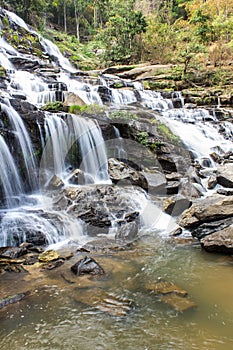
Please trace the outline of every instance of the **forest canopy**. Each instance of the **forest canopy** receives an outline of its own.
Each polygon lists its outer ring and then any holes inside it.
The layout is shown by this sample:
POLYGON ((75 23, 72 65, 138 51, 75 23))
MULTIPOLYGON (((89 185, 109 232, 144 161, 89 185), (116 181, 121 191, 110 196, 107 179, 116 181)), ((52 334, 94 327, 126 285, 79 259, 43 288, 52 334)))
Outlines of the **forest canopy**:
MULTIPOLYGON (((20 1, 14 0, 1 0, 0 5, 4 8, 13 11, 38 30, 43 33, 61 32, 70 36, 73 47, 92 43, 92 49, 99 54, 101 64, 106 66, 110 64, 121 63, 135 63, 146 61, 163 64, 175 62, 181 62, 184 66, 184 75, 191 62, 195 60, 199 64, 209 62, 215 66, 231 64, 233 49, 233 0, 131 0, 24 0, 20 1)), ((59 40, 59 35, 53 33, 53 37, 59 40)))

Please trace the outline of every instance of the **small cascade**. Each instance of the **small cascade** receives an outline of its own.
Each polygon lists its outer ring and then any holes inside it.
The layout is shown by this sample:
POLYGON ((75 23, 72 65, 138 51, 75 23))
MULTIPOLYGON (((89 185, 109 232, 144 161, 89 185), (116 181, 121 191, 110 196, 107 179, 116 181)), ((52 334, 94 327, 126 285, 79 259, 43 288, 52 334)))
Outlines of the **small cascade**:
POLYGON ((31 72, 24 71, 18 70, 20 71, 15 71, 10 74, 10 78, 11 78, 8 89, 12 93, 21 93, 26 96, 27 100, 31 103, 37 105, 42 105, 48 102, 55 101, 55 98, 49 96, 46 100, 43 96, 47 94, 55 93, 49 91, 47 83, 45 83, 38 77, 34 74, 29 73, 31 72))
POLYGON ((4 9, 3 12, 7 15, 10 20, 19 26, 23 28, 27 31, 31 33, 33 33, 37 35, 37 33, 28 26, 24 20, 15 14, 15 13, 4 9))
POLYGON ((12 128, 17 138, 24 161, 24 163, 26 170, 29 184, 32 191, 38 188, 37 180, 36 179, 37 169, 35 161, 34 154, 30 138, 22 119, 19 114, 15 111, 8 102, 8 105, 1 103, 1 110, 6 114, 9 119, 12 128))
POLYGON ((85 83, 82 82, 75 78, 70 78, 67 74, 63 73, 61 73, 59 77, 59 80, 64 83, 67 87, 68 91, 78 95, 87 105, 93 104, 97 104, 102 105, 103 103, 99 94, 97 90, 98 90, 98 86, 93 86, 89 84, 85 83))
POLYGON ((65 212, 58 212, 54 211, 48 207, 45 211, 45 197, 41 208, 39 198, 37 204, 32 210, 30 206, 26 207, 20 207, 14 210, 9 210, 6 212, 1 214, 0 231, 0 246, 16 246, 25 241, 30 242, 31 239, 36 240, 42 244, 47 244, 49 245, 58 243, 65 240, 70 240, 74 239, 79 240, 85 240, 85 236, 83 236, 83 230, 82 223, 65 212))
POLYGON ((138 91, 139 97, 139 102, 141 102, 143 106, 157 111, 164 111, 169 109, 173 107, 172 102, 171 100, 167 100, 162 97, 161 94, 161 93, 153 91, 145 90, 140 90, 138 91))
POLYGON ((76 70, 71 64, 68 59, 64 57, 56 45, 54 44, 49 40, 41 37, 40 39, 41 45, 42 45, 44 49, 48 54, 54 61, 55 62, 65 70, 69 72, 75 72, 76 70))
POLYGON ((20 177, 18 172, 13 158, 5 141, 0 134, 0 161, 1 165, 0 170, 0 179, 3 189, 5 196, 7 207, 9 208, 13 207, 18 204, 17 198, 21 195, 23 191, 20 177))
POLYGON ((115 135, 114 144, 114 151, 117 153, 113 155, 115 156, 113 157, 120 159, 127 159, 127 153, 124 148, 124 141, 121 136, 120 133, 119 129, 114 126, 113 127, 115 135))
POLYGON ((41 169, 50 173, 46 177, 48 181, 51 175, 58 175, 64 179, 69 175, 67 170, 71 167, 79 168, 85 175, 86 183, 109 183, 109 179, 107 167, 107 157, 104 142, 101 131, 97 123, 91 120, 81 118, 75 115, 69 115, 63 118, 58 115, 52 115, 48 114, 45 121, 46 143, 41 163, 41 169))
MULTIPOLYGON (((181 139, 188 148, 194 155, 197 160, 201 160, 203 158, 208 158, 213 149, 218 145, 222 150, 226 152, 232 149, 232 143, 219 133, 219 126, 214 116, 210 115, 208 111, 203 109, 175 109, 166 111, 162 114, 165 118, 167 124, 172 131, 181 138, 181 139)), ((213 162, 210 158, 210 164, 214 165, 213 162)))
POLYGON ((111 89, 111 94, 112 100, 110 101, 114 104, 122 105, 129 104, 137 102, 137 99, 133 90, 127 90, 115 89, 111 89))
POLYGON ((7 43, 4 39, 0 37, 0 65, 6 69, 6 70, 10 70, 14 69, 14 67, 10 61, 9 58, 9 52, 10 54, 14 54, 16 53, 16 49, 15 51, 12 46, 7 43))

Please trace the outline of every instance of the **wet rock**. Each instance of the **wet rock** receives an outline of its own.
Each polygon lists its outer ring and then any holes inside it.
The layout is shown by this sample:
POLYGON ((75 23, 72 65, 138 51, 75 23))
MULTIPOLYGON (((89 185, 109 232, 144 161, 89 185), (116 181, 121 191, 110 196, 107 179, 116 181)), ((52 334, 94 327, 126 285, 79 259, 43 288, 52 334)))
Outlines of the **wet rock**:
POLYGON ((217 193, 221 195, 228 196, 232 196, 233 194, 233 190, 223 189, 225 188, 219 188, 218 190, 217 188, 217 193))
POLYGON ((44 262, 45 263, 53 261, 59 258, 59 253, 53 250, 48 250, 44 252, 40 254, 39 253, 38 259, 40 262, 44 262))
POLYGON ((108 293, 103 290, 99 288, 92 288, 88 289, 78 289, 76 295, 75 300, 85 305, 91 306, 100 311, 116 317, 122 317, 126 316, 129 311, 130 311, 132 306, 132 302, 121 297, 119 297, 113 294, 108 293))
POLYGON ((184 180, 183 182, 182 180, 180 187, 179 194, 183 195, 184 197, 191 198, 198 198, 203 195, 201 189, 196 186, 196 184, 194 184, 188 180, 184 180))
POLYGON ((47 241, 46 233, 43 232, 39 229, 35 229, 31 227, 29 232, 28 228, 25 228, 25 231, 26 241, 33 244, 35 246, 43 246, 48 244, 48 239, 47 241))
POLYGON ((81 219, 85 224, 85 228, 90 236, 95 236, 100 233, 108 233, 111 227, 113 222, 118 221, 122 223, 122 221, 129 222, 136 220, 139 214, 134 198, 135 198, 135 192, 142 191, 138 188, 136 189, 131 187, 123 186, 97 185, 93 186, 89 185, 87 186, 71 187, 71 186, 60 192, 54 199, 54 208, 59 208, 59 210, 65 210, 71 214, 74 218, 81 219))
POLYGON ((217 167, 217 182, 224 187, 231 188, 233 188, 233 163, 224 163, 226 164, 217 167))
POLYGON ((0 257, 7 258, 18 258, 26 254, 27 253, 27 249, 24 247, 1 247, 0 250, 0 257))
POLYGON ((206 251, 211 252, 227 254, 233 254, 233 224, 224 229, 214 233, 202 239, 201 240, 201 245, 206 251))
POLYGON ((188 228, 193 228, 205 222, 209 222, 219 220, 230 217, 232 217, 233 207, 233 196, 224 197, 226 196, 214 195, 216 196, 207 197, 201 200, 194 204, 182 214, 181 218, 178 223, 183 227, 188 228))
POLYGON ((190 207, 192 203, 189 199, 181 195, 176 195, 178 196, 173 196, 166 199, 163 204, 163 210, 170 215, 175 216, 177 216, 181 214, 182 212, 190 207))
POLYGON ((137 236, 139 229, 139 224, 138 220, 134 221, 128 222, 123 221, 123 222, 119 227, 117 230, 117 232, 115 235, 115 239, 118 241, 129 241, 127 242, 134 240, 137 236))
POLYGON ((167 183, 166 190, 166 194, 169 195, 173 195, 178 193, 180 185, 180 182, 178 181, 168 181, 167 183))
POLYGON ((14 57, 10 57, 9 59, 17 69, 22 69, 26 71, 31 71, 33 70, 44 66, 44 63, 41 61, 35 59, 24 57, 20 57, 16 56, 14 57))
POLYGON ((106 103, 107 101, 107 103, 112 101, 112 94, 111 89, 107 88, 109 87, 103 86, 99 86, 98 88, 98 92, 103 102, 106 103))
POLYGON ((148 187, 147 182, 143 174, 140 173, 126 164, 114 158, 110 158, 108 161, 108 168, 110 179, 114 182, 112 183, 117 183, 119 186, 119 182, 128 181, 133 185, 141 187, 145 189, 148 187))
POLYGON ((207 185, 208 189, 213 189, 217 184, 217 179, 216 175, 211 175, 208 180, 208 184, 207 185))
POLYGON ((51 261, 48 263, 42 265, 42 269, 47 270, 51 270, 61 266, 64 264, 64 260, 62 259, 58 259, 54 261, 51 261))
POLYGON ((158 155, 158 160, 161 166, 164 171, 164 172, 171 173, 177 172, 177 168, 176 164, 172 158, 171 157, 171 156, 164 155, 160 155, 159 157, 158 155))
POLYGON ((46 188, 49 190, 56 190, 60 189, 64 186, 64 182, 63 181, 59 176, 55 175, 54 175, 49 182, 46 188))
POLYGON ((204 223, 198 226, 196 229, 192 230, 192 235, 200 240, 201 239, 209 235, 222 230, 228 227, 232 224, 233 224, 233 218, 228 218, 226 219, 218 220, 211 222, 204 223))
POLYGON ((142 173, 147 183, 147 190, 149 194, 166 194, 166 187, 167 183, 165 175, 157 171, 153 171, 147 172, 143 171, 142 173))
POLYGON ((83 171, 79 169, 75 169, 71 174, 68 179, 68 180, 70 184, 79 185, 84 185, 86 183, 92 183, 93 181, 92 179, 92 182, 86 182, 85 175, 83 171))
POLYGON ((128 250, 132 248, 132 243, 124 242, 122 240, 116 242, 116 240, 105 237, 98 237, 100 238, 91 241, 85 244, 81 249, 81 251, 89 252, 108 253, 109 253, 128 250))
POLYGON ((81 276, 79 275, 89 274, 94 276, 99 275, 104 275, 105 273, 104 269, 92 258, 87 256, 80 260, 72 266, 71 265, 71 269, 76 275, 81 276))
POLYGON ((173 173, 166 174, 166 177, 167 181, 176 181, 181 179, 182 177, 182 175, 181 174, 176 172, 171 172, 173 173))

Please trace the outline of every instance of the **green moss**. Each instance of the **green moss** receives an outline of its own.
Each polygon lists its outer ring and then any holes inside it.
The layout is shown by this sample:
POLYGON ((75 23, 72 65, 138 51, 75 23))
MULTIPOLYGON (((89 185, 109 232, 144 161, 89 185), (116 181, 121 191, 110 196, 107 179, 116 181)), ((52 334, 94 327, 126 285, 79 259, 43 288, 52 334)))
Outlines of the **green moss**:
POLYGON ((113 119, 120 119, 126 121, 135 120, 137 119, 137 115, 131 112, 126 111, 122 111, 120 110, 118 111, 110 112, 109 115, 110 118, 113 119))
POLYGON ((179 136, 178 136, 174 134, 173 133, 166 125, 161 123, 161 124, 158 125, 158 130, 163 136, 164 137, 168 140, 175 143, 178 143, 180 140, 179 136))
POLYGON ((46 111, 55 112, 63 111, 64 109, 63 103, 58 101, 59 102, 50 102, 46 104, 46 105, 42 107, 42 110, 46 111))

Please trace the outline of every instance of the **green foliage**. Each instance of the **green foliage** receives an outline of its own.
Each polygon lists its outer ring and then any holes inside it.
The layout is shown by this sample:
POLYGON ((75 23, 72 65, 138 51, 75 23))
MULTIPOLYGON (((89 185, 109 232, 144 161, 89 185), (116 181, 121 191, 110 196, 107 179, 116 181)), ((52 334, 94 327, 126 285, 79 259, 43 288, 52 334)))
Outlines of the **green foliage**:
POLYGON ((137 141, 141 144, 145 146, 148 146, 148 136, 149 136, 147 132, 143 131, 141 132, 137 135, 137 141))
POLYGON ((56 112, 63 111, 64 107, 62 102, 50 102, 48 103, 44 106, 42 108, 43 110, 52 112, 56 112))
POLYGON ((79 114, 86 109, 86 106, 73 105, 69 107, 68 112, 74 114, 79 114))

